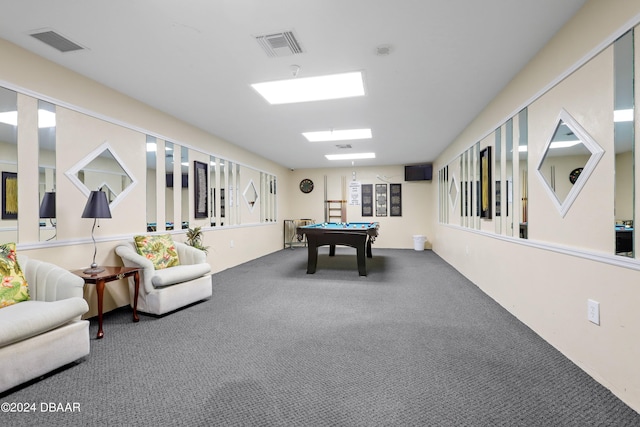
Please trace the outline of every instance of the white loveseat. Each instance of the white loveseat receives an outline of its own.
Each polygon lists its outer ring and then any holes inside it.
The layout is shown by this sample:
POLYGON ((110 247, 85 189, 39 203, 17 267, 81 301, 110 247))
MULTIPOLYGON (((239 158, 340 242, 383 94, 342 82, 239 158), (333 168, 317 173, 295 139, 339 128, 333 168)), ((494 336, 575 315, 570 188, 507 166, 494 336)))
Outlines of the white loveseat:
MULTIPOLYGON (((209 298, 212 294, 211 268, 206 259, 206 255, 203 251, 179 242, 174 242, 181 265, 156 270, 152 262, 137 252, 135 248, 135 243, 131 243, 117 246, 115 250, 122 260, 126 267, 141 267, 139 296, 137 307, 138 311, 150 314, 161 315, 193 303, 209 298)), ((133 307, 134 291, 133 278, 129 278, 130 302, 133 307)))
POLYGON ((29 287, 30 300, 14 304, 0 309, 0 393, 75 361, 89 354, 90 350, 89 329, 89 320, 81 320, 81 316, 89 310, 88 304, 83 298, 84 280, 69 271, 52 264, 19 255, 18 261, 29 287))

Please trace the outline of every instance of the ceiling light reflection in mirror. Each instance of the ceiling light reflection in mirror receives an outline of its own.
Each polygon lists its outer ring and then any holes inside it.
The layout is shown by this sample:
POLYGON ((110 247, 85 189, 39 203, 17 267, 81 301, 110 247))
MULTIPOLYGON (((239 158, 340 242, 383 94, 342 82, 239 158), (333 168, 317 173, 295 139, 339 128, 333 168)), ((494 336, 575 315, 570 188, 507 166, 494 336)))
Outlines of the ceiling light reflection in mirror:
MULTIPOLYGON (((38 109, 38 128, 48 128, 56 126, 56 122, 55 113, 44 109, 38 109)), ((18 115, 17 111, 6 111, 4 112, 0 112, 0 123, 7 124, 13 126, 17 126, 18 119, 18 115)))

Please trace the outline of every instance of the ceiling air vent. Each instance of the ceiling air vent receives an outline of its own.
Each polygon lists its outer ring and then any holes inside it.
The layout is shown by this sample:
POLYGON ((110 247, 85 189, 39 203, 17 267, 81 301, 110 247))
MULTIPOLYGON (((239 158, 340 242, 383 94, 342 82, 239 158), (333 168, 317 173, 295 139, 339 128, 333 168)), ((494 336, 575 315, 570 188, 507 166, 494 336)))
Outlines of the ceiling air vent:
POLYGON ((349 149, 353 147, 349 144, 338 144, 335 146, 339 149, 349 149))
POLYGON ((54 31, 50 30, 42 31, 30 34, 31 36, 52 47, 63 53, 72 51, 83 50, 84 48, 59 34, 54 31))
POLYGON ((269 57, 277 57, 288 56, 296 54, 303 53, 303 51, 294 34, 292 31, 283 31, 285 32, 274 33, 266 35, 257 36, 255 37, 258 43, 265 51, 269 57))

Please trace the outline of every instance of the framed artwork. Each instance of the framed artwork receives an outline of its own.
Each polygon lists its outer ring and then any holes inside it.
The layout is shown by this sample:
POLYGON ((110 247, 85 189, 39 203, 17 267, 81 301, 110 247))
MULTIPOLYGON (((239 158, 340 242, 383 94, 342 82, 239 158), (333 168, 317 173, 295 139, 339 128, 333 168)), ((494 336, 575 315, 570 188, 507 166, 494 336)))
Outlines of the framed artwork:
POLYGON ((195 202, 194 217, 197 218, 207 218, 208 208, 208 195, 207 191, 208 185, 208 164, 194 160, 194 198, 195 202))
POLYGON ((387 184, 375 184, 376 198, 376 216, 380 217, 381 216, 387 216, 387 184))
POLYGON ((362 184, 361 189, 361 198, 362 196, 361 205, 361 215, 364 217, 373 217, 373 184, 362 184))
POLYGON ((2 171, 2 213, 1 215, 2 219, 17 219, 18 211, 18 192, 17 173, 13 172, 6 172, 2 171))
POLYGON ((402 216, 402 184, 389 184, 390 198, 390 216, 402 216))
POLYGON ((492 215, 492 206, 491 187, 492 181, 491 164, 492 166, 491 157, 491 147, 489 146, 480 151, 480 179, 481 177, 480 186, 480 217, 483 218, 491 219, 492 215))

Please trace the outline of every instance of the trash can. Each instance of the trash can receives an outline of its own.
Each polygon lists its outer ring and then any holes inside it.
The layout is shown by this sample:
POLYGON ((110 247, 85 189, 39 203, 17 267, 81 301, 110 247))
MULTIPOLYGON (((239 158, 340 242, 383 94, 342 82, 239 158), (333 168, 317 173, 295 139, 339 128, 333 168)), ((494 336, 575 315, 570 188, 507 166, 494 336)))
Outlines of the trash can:
POLYGON ((423 251, 425 246, 426 237, 423 235, 415 235, 413 236, 414 242, 414 249, 417 251, 423 251))

